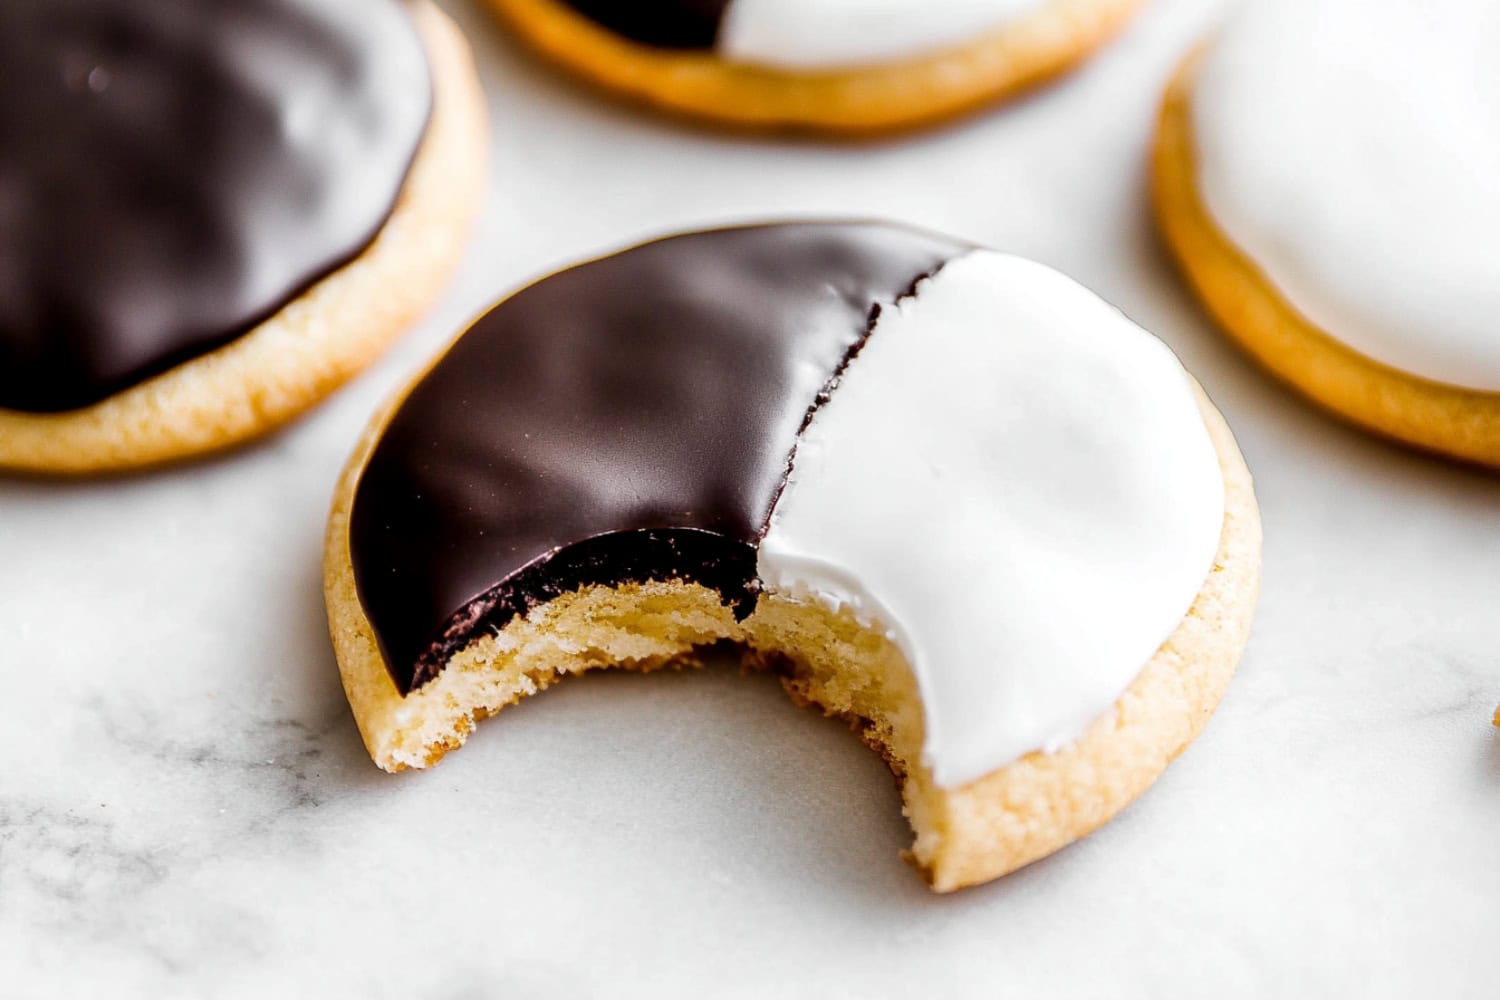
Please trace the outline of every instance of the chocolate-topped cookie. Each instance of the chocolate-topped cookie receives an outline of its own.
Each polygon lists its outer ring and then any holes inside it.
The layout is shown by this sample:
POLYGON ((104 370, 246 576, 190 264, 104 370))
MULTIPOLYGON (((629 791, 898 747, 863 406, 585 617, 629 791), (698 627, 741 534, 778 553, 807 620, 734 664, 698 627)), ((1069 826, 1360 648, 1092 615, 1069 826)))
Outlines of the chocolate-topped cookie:
POLYGON ((609 665, 643 669, 694 661, 702 646, 736 643, 750 665, 778 671, 795 697, 852 720, 898 771, 917 838, 912 853, 939 890, 1001 875, 1093 829, 1145 788, 1201 727, 1227 682, 1246 636, 1259 570, 1259 528, 1250 481, 1224 423, 1164 346, 1073 282, 1040 265, 906 227, 868 223, 800 223, 707 231, 660 240, 553 274, 499 302, 373 420, 342 478, 329 524, 324 570, 331 631, 348 697, 372 758, 387 770, 428 766, 465 739, 474 722, 566 675, 609 665))
POLYGON ((9 0, 0 7, 0 465, 43 471, 82 471, 153 463, 233 443, 289 419, 367 363, 437 291, 456 254, 481 183, 483 156, 480 98, 463 41, 452 24, 424 1, 372 0, 355 6, 300 0, 9 0), (399 288, 378 279, 376 272, 401 273, 399 288))

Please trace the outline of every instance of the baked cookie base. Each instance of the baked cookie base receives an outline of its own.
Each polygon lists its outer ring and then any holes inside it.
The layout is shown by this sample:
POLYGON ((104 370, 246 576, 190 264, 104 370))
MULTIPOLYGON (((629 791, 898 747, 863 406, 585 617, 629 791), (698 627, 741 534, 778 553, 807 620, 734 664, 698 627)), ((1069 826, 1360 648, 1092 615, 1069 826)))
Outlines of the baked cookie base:
POLYGON ((1198 191, 1191 120, 1191 94, 1197 55, 1181 66, 1167 89, 1160 113, 1152 157, 1152 197, 1157 224, 1182 273, 1220 326, 1272 374, 1334 413, 1355 424, 1400 442, 1458 459, 1500 468, 1500 395, 1439 384, 1386 366, 1350 349, 1307 320, 1279 292, 1255 264, 1217 227, 1198 191))
POLYGON ((330 630, 346 692, 371 758, 387 771, 427 767, 465 742, 475 723, 569 675, 609 666, 646 671, 694 663, 701 647, 726 641, 740 644, 747 665, 776 671, 795 700, 848 720, 889 763, 901 786, 905 812, 916 834, 909 857, 937 892, 946 892, 993 879, 1052 852, 1097 828, 1144 791, 1199 733, 1223 694, 1248 636, 1260 576, 1260 523, 1249 474, 1223 418, 1199 392, 1202 414, 1217 450, 1226 487, 1226 515, 1215 563, 1190 611, 1118 701, 1073 744, 1055 753, 1034 752, 965 786, 938 789, 922 765, 923 721, 919 692, 902 655, 881 633, 820 605, 764 594, 748 620, 739 624, 712 590, 676 581, 588 588, 551 601, 494 634, 483 635, 455 654, 435 680, 403 698, 388 674, 359 600, 350 558, 347 522, 360 475, 399 399, 374 420, 342 476, 327 529, 324 570, 330 630))
POLYGON ((453 22, 425 1, 410 8, 427 48, 434 84, 433 108, 428 127, 391 215, 370 246, 353 261, 329 275, 244 336, 86 408, 55 414, 36 414, 0 409, 0 468, 43 474, 78 474, 129 469, 160 464, 230 447, 283 425, 330 394, 376 359, 438 296, 460 257, 470 225, 482 202, 486 173, 488 129, 482 94, 466 40, 453 22))
POLYGON ((899 62, 845 70, 801 73, 730 64, 711 53, 662 50, 631 41, 600 26, 556 0, 489 0, 490 4, 531 48, 578 76, 627 97, 669 111, 734 127, 854 135, 893 132, 937 123, 994 102, 1070 69, 1115 34, 1144 0, 1056 0, 961 47, 899 62))

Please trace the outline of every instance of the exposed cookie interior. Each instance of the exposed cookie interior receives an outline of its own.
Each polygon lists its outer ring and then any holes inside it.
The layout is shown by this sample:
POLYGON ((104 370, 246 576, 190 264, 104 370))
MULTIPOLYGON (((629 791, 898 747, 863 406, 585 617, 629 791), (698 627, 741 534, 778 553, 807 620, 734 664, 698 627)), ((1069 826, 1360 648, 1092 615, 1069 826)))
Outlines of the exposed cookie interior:
POLYGON ((437 679, 408 697, 412 715, 422 721, 401 734, 400 744, 389 749, 395 767, 427 766, 461 741, 475 722, 568 676, 608 667, 647 671, 673 666, 697 666, 706 647, 733 647, 746 667, 776 673, 792 698, 850 722, 863 740, 884 757, 901 783, 906 812, 916 833, 912 856, 924 865, 942 838, 942 802, 922 764, 923 714, 917 684, 899 648, 879 629, 859 622, 849 611, 777 595, 762 595, 749 619, 739 623, 716 592, 700 585, 666 581, 588 588, 557 598, 499 630, 475 639, 450 658, 437 679))

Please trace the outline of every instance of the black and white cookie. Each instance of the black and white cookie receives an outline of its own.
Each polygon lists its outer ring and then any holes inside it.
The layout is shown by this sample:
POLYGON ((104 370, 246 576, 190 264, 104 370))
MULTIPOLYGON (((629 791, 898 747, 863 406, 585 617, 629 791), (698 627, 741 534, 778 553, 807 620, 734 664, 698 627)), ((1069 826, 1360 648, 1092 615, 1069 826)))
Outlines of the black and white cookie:
POLYGON ((373 759, 387 770, 427 766, 463 741, 474 722, 568 674, 611 665, 646 669, 689 660, 706 644, 737 642, 750 663, 778 671, 794 695, 855 721, 901 776, 919 864, 939 890, 986 880, 1051 851, 1101 823, 1146 787, 1202 726, 1225 687, 1246 636, 1258 580, 1259 527, 1248 476, 1228 430, 1168 349, 1089 292, 1046 266, 910 229, 882 224, 807 223, 727 229, 668 238, 560 272, 510 296, 484 315, 370 425, 343 478, 329 526, 325 575, 332 634, 350 701, 373 759))

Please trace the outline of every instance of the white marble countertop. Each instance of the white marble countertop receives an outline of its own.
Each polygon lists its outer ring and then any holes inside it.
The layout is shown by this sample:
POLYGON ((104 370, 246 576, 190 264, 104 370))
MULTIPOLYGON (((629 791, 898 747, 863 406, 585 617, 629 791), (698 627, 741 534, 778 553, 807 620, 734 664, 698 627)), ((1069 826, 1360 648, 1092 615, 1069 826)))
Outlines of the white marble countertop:
POLYGON ((460 279, 429 320, 374 370, 293 429, 232 456, 160 474, 87 484, 0 481, 0 913, 0 996, 434 997, 739 996, 1495 996, 1500 955, 1500 746, 1488 717, 1500 695, 1500 478, 1409 454, 1344 429, 1270 382, 1215 335, 1171 274, 1144 212, 1143 158, 1157 93, 1176 58, 1217 15, 1218 2, 1157 0, 1114 48, 1057 87, 956 129, 891 144, 844 148, 707 135, 600 101, 521 56, 468 0, 451 0, 484 60, 495 138, 493 199, 460 279), (590 676, 502 714, 435 771, 391 778, 369 764, 344 701, 326 634, 319 572, 320 532, 335 476, 371 408, 464 319, 506 289, 576 258, 672 229, 719 221, 806 214, 879 215, 914 221, 1048 261, 1094 287, 1176 348, 1226 413, 1257 476, 1266 532, 1264 598, 1246 660, 1208 731, 1140 802, 1096 835, 1001 882, 948 897, 934 897, 896 856, 909 840, 890 776, 839 724, 791 707, 772 681, 728 672, 590 676))

